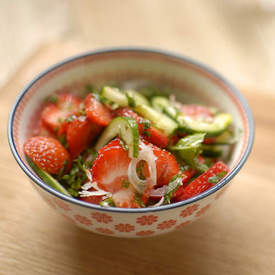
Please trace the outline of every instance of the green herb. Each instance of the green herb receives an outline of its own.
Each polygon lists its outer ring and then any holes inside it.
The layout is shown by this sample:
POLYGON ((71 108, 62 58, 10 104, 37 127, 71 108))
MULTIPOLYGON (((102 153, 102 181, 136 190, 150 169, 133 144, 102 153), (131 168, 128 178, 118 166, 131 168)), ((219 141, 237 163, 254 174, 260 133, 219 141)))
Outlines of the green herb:
POLYGON ((62 135, 58 136, 58 139, 61 144, 66 148, 68 148, 68 144, 66 140, 66 136, 65 135, 62 135))
POLYGON ((122 179, 122 187, 127 188, 129 187, 130 183, 130 182, 124 179, 122 179))
POLYGON ((138 162, 137 165, 136 169, 138 177, 142 180, 145 180, 146 178, 144 174, 144 167, 146 162, 143 160, 142 160, 138 162))
POLYGON ((142 208, 146 207, 146 206, 143 201, 142 198, 142 194, 136 193, 135 195, 134 202, 141 206, 142 208))
POLYGON ((54 103, 55 105, 58 101, 58 97, 55 93, 54 95, 50 95, 45 98, 45 102, 50 103, 54 103))
POLYGON ((81 108, 78 112, 78 115, 83 116, 87 115, 86 114, 85 109, 81 108))
POLYGON ((100 205, 103 207, 115 207, 115 204, 112 198, 110 198, 112 197, 108 198, 100 202, 100 205))
POLYGON ((86 152, 82 154, 86 157, 85 158, 81 155, 80 155, 75 159, 73 160, 72 167, 68 173, 64 175, 59 175, 59 180, 67 189, 70 194, 74 197, 78 197, 81 187, 87 180, 86 170, 91 168, 92 162, 94 159, 94 155, 88 152, 86 152))
POLYGON ((126 92, 126 96, 128 101, 128 105, 133 108, 136 107, 136 103, 134 98, 132 94, 130 92, 126 92))
POLYGON ((72 122, 78 118, 74 115, 73 115, 69 116, 69 117, 65 119, 65 122, 69 123, 72 122))
POLYGON ((63 120, 62 118, 58 118, 58 123, 62 124, 63 120))
POLYGON ((143 126, 142 129, 143 130, 142 133, 147 136, 148 136, 149 138, 151 133, 148 131, 147 131, 151 126, 151 122, 148 120, 144 119, 140 122, 138 123, 141 124, 143 126))
POLYGON ((201 143, 203 142, 205 135, 205 133, 199 133, 197 134, 189 135, 185 137, 180 139, 176 145, 171 147, 170 149, 177 152, 180 157, 188 164, 195 168, 196 165, 195 160, 201 151, 201 143))
POLYGON ((223 171, 219 173, 218 174, 209 178, 208 177, 208 182, 214 184, 218 183, 222 177, 223 178, 227 173, 228 172, 223 171))
POLYGON ((182 178, 180 174, 177 174, 171 179, 165 190, 164 197, 164 204, 170 204, 171 202, 171 198, 173 195, 178 189, 182 184, 182 178))

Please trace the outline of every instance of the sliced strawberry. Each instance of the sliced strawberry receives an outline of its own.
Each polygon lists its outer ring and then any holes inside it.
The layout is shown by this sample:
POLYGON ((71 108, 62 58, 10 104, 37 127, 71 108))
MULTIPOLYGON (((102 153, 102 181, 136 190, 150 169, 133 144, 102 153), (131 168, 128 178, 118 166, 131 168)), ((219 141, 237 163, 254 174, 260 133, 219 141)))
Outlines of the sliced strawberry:
POLYGON ((195 169, 190 168, 181 172, 182 176, 182 183, 183 185, 179 187, 175 193, 173 195, 172 200, 175 201, 181 201, 181 197, 184 193, 185 188, 188 184, 191 178, 195 175, 196 171, 195 169))
POLYGON ((184 188, 184 192, 179 196, 177 198, 178 201, 184 200, 190 198, 199 194, 205 191, 213 186, 216 182, 211 181, 211 179, 215 180, 216 179, 220 180, 222 178, 229 172, 229 169, 226 164, 225 165, 222 161, 218 161, 210 168, 204 173, 195 179, 189 184, 184 188))
POLYGON ((49 130, 53 132, 57 132, 60 128, 61 124, 66 117, 79 109, 81 102, 81 100, 77 97, 71 94, 63 93, 65 94, 62 94, 56 95, 54 103, 50 103, 45 106, 41 114, 41 118, 43 122, 49 130))
MULTIPOLYGON (((123 181, 128 181, 128 167, 131 160, 128 155, 128 152, 124 150, 120 143, 115 146, 110 146, 108 145, 102 148, 99 153, 93 164, 91 171, 93 180, 97 182, 100 188, 113 194, 118 191, 122 189, 123 181)), ((118 141, 113 141, 114 144, 118 141)))
POLYGON ((106 127, 112 119, 112 115, 111 111, 100 102, 91 94, 89 94, 86 98, 84 102, 85 106, 85 111, 87 115, 87 116, 95 125, 106 127))
POLYGON ((146 140, 151 143, 158 146, 158 147, 163 148, 167 147, 169 139, 161 132, 157 129, 153 127, 146 128, 144 124, 144 119, 129 108, 127 107, 122 107, 124 108, 119 108, 114 111, 116 112, 114 112, 116 116, 121 116, 130 117, 136 120, 136 121, 138 125, 140 135, 146 140))
POLYGON ((174 156, 169 152, 165 150, 163 150, 155 146, 153 146, 153 152, 157 159, 156 159, 157 179, 157 187, 160 187, 169 183, 173 176, 174 176, 179 173, 179 167, 177 162, 174 156))
POLYGON ((211 110, 208 107, 200 105, 192 104, 188 104, 186 105, 182 105, 181 110, 184 115, 194 117, 213 118, 213 114, 211 110))
POLYGON ((41 169, 51 174, 57 174, 62 170, 60 169, 66 168, 65 165, 70 163, 69 155, 67 151, 58 140, 54 139, 55 138, 47 137, 36 136, 28 139, 24 145, 24 151, 27 156, 32 159, 33 162, 41 169))
POLYGON ((72 157, 72 159, 76 158, 89 144, 99 133, 102 129, 103 128, 93 123, 85 116, 76 116, 71 122, 67 122, 66 126, 63 125, 62 127, 66 132, 66 139, 71 157, 72 157))

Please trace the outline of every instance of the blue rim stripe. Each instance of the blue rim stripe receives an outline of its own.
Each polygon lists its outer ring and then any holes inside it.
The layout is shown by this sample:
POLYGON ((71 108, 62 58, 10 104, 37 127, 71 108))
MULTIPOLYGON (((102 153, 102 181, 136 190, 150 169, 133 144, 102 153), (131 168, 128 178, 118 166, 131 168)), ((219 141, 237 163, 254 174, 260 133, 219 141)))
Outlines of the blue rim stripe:
POLYGON ((172 52, 151 48, 125 47, 120 47, 116 48, 110 48, 89 52, 71 57, 60 62, 50 67, 41 73, 30 82, 20 93, 12 107, 8 122, 8 135, 9 145, 15 159, 21 168, 33 182, 46 191, 64 200, 77 205, 96 210, 109 212, 128 213, 142 213, 160 211, 172 209, 193 203, 210 195, 216 192, 235 177, 247 159, 251 151, 254 140, 254 122, 252 113, 244 97, 236 87, 235 87, 224 78, 212 69, 207 66, 188 57, 178 54, 170 53, 172 52), (13 123, 16 110, 21 100, 30 88, 38 81, 50 72, 66 64, 76 60, 84 58, 88 56, 99 55, 109 53, 113 53, 115 52, 140 52, 153 54, 157 54, 176 59, 198 67, 206 71, 214 76, 230 89, 230 90, 238 99, 245 111, 248 122, 248 142, 242 157, 232 171, 222 180, 216 185, 201 194, 184 201, 161 206, 154 208, 150 207, 144 208, 136 208, 132 209, 126 208, 118 208, 112 207, 106 208, 81 201, 77 199, 69 197, 53 189, 46 184, 27 167, 21 159, 15 146, 12 128, 13 123))

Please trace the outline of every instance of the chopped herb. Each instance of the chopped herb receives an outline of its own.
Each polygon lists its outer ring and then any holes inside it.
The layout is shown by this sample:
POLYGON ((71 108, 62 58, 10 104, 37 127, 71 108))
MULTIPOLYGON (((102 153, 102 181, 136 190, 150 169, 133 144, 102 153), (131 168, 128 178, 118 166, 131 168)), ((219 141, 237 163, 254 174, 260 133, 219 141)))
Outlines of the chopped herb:
POLYGON ((139 205, 144 208, 145 206, 146 208, 146 206, 143 201, 142 198, 142 194, 136 193, 135 195, 134 202, 138 204, 139 205))
POLYGON ((124 179, 122 179, 122 187, 127 188, 129 187, 130 183, 130 182, 124 179))
POLYGON ((211 176, 213 177, 208 178, 208 182, 214 184, 218 183, 222 177, 223 178, 227 173, 228 172, 223 171, 219 173, 215 176, 211 176))
POLYGON ((87 115, 86 114, 85 109, 81 108, 78 112, 78 115, 83 116, 87 115))
POLYGON ((58 138, 59 142, 66 148, 68 148, 68 145, 66 140, 66 136, 62 135, 61 134, 58 138))
POLYGON ((126 92, 126 96, 128 101, 128 105, 131 107, 136 107, 136 103, 134 98, 132 94, 130 92, 126 92))
POLYGON ((100 205, 103 207, 115 207, 115 204, 112 198, 110 198, 112 197, 108 198, 100 202, 100 205))
POLYGON ((147 136, 148 136, 149 138, 151 133, 148 131, 147 131, 151 126, 151 122, 148 120, 144 119, 140 122, 138 123, 141 124, 143 126, 142 129, 143 130, 142 133, 147 136))
POLYGON ((69 123, 75 120, 76 120, 77 117, 74 115, 73 115, 69 116, 69 117, 65 119, 65 122, 69 123))
POLYGON ((171 202, 171 198, 173 195, 182 184, 182 178, 180 174, 177 174, 171 179, 165 190, 164 197, 164 204, 170 204, 171 202))
POLYGON ((49 103, 53 103, 56 104, 58 100, 58 96, 55 94, 53 95, 48 96, 45 98, 45 102, 49 103))
POLYGON ((62 124, 63 120, 62 118, 58 118, 58 123, 62 124))
POLYGON ((63 175, 60 175, 60 181, 67 189, 70 194, 74 197, 78 197, 79 195, 78 193, 81 188, 82 185, 87 181, 87 177, 86 173, 87 169, 90 169, 93 159, 94 159, 92 155, 92 158, 90 153, 87 157, 87 152, 86 152, 82 154, 85 155, 85 159, 80 155, 75 159, 73 161, 71 170, 67 174, 63 175))

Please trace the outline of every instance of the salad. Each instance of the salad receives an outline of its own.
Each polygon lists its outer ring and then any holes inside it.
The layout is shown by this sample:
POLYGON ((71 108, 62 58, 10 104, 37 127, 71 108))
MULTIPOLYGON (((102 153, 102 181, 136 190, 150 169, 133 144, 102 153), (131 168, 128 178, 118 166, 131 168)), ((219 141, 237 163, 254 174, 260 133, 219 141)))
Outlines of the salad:
POLYGON ((177 101, 174 95, 167 97, 160 94, 154 89, 147 88, 139 91, 130 89, 124 90, 116 87, 104 86, 98 91, 88 86, 85 98, 81 98, 71 93, 57 93, 46 98, 41 109, 34 132, 26 141, 24 145, 24 152, 29 165, 43 181, 55 189, 67 195, 92 204, 98 204, 104 207, 139 208, 146 207, 155 207, 185 200, 202 193, 216 184, 228 173, 229 169, 225 163, 230 153, 231 146, 235 141, 232 126, 232 118, 230 114, 221 112, 216 108, 193 104, 184 104, 177 101))

